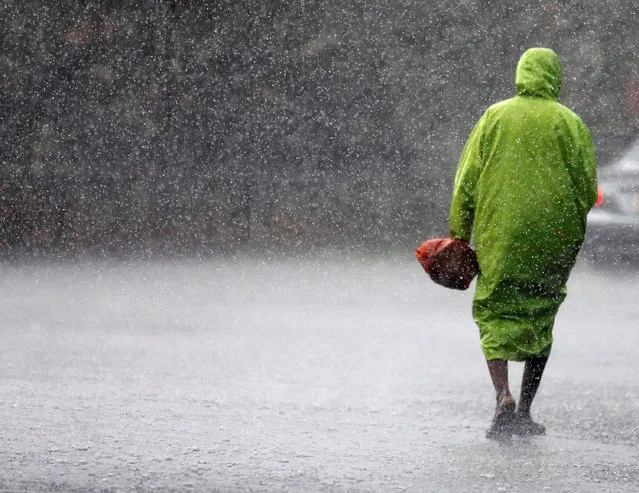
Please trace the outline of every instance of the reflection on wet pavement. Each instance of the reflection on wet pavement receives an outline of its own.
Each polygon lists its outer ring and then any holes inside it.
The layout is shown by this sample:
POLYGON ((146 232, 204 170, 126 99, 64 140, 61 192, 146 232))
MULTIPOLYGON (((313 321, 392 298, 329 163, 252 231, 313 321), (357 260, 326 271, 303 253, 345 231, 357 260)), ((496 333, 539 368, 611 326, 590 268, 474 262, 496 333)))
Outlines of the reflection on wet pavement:
MULTIPOLYGON (((547 491, 639 491, 639 453, 636 447, 639 410, 637 303, 638 270, 609 270, 579 264, 570 282, 568 297, 557 318, 554 349, 532 414, 548 427, 548 436, 497 444, 483 438, 492 411, 493 395, 470 312, 471 292, 452 292, 429 282, 413 258, 327 258, 257 261, 221 260, 174 263, 5 266, 0 298, 3 317, 0 369, 4 396, 0 408, 5 446, 0 452, 0 489, 15 491, 151 491, 451 491, 530 492, 547 491)), ((511 377, 516 392, 522 365, 512 364, 511 377)))

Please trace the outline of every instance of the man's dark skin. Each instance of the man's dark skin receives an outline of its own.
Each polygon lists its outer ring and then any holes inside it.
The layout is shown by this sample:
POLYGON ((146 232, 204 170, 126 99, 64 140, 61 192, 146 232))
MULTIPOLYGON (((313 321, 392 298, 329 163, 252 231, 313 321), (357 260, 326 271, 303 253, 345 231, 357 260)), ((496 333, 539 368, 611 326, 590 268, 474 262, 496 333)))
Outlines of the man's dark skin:
POLYGON ((508 361, 499 359, 487 361, 490 374, 496 393, 495 426, 491 429, 493 438, 497 438, 501 435, 509 436, 509 431, 519 435, 540 435, 545 433, 545 427, 533 421, 530 412, 531 405, 539 386, 547 361, 549 357, 534 357, 525 361, 520 397, 517 405, 509 389, 508 370, 508 361), (513 427, 509 430, 503 428, 508 426, 513 427))

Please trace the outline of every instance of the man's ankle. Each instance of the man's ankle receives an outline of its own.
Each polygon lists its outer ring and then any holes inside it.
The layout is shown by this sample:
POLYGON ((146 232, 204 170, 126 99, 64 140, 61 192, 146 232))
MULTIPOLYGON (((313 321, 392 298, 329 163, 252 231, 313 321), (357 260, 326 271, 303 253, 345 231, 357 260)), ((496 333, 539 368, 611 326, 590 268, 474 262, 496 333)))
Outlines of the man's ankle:
POLYGON ((523 408, 522 410, 521 406, 517 406, 516 413, 519 417, 529 419, 531 418, 530 408, 523 408))
POLYGON ((503 400, 506 398, 512 398, 512 395, 509 389, 502 389, 496 391, 496 398, 498 402, 503 400))

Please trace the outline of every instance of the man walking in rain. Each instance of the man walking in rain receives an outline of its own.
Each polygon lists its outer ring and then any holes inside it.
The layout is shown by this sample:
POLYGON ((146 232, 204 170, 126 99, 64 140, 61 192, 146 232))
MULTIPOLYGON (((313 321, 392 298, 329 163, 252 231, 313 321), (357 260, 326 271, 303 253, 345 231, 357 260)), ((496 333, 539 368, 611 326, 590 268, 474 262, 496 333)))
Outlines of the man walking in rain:
POLYGON ((589 131, 577 115, 557 101, 562 79, 561 64, 555 52, 544 48, 532 48, 523 53, 516 70, 517 96, 491 106, 476 124, 464 148, 455 179, 450 215, 450 232, 452 237, 467 241, 474 237, 480 270, 473 302, 473 317, 479 328, 481 344, 496 393, 496 412, 486 437, 497 439, 515 434, 540 435, 545 433, 545 427, 531 418, 531 405, 537 391, 552 345, 552 332, 556 314, 566 295, 566 284, 584 238, 587 213, 597 200, 596 165, 592 140, 589 131), (508 361, 525 361, 520 398, 517 404, 510 392, 508 378, 508 361))

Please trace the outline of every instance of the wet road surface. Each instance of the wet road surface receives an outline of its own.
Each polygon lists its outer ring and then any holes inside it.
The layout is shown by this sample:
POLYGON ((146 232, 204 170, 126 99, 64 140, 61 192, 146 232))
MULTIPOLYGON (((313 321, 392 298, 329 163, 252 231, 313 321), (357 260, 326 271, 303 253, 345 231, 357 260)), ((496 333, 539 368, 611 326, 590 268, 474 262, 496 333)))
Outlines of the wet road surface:
MULTIPOLYGON (((547 436, 497 444, 484 438, 495 400, 470 313, 471 293, 450 291, 430 283, 411 254, 396 258, 324 257, 304 260, 213 260, 197 262, 3 266, 0 306, 3 319, 0 355, 2 442, 0 453, 0 491, 49 491, 390 492, 394 491, 563 492, 639 492, 639 358, 639 270, 597 268, 580 264, 573 273, 567 298, 556 321, 554 349, 532 413, 549 428, 547 436)), ((512 391, 518 393, 521 364, 511 365, 512 391)))

